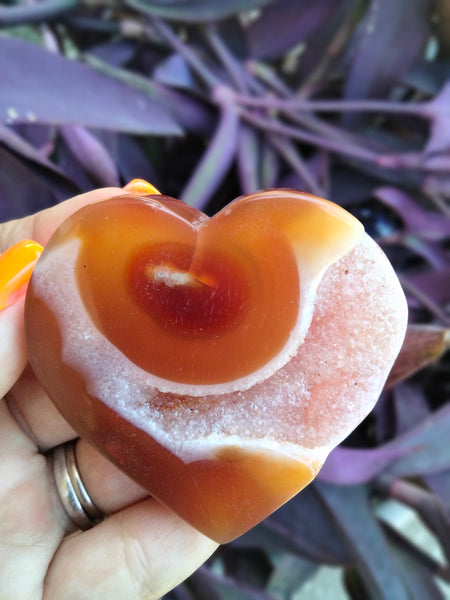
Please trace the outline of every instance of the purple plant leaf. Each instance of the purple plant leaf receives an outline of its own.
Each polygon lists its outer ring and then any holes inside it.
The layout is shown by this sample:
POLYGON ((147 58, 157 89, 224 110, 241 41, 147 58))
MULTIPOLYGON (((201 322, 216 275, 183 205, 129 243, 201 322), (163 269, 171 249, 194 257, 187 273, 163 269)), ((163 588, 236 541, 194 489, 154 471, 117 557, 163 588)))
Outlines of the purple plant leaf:
POLYGON ((59 167, 63 170, 67 177, 76 184, 80 192, 86 192, 92 189, 94 185, 88 174, 65 142, 62 140, 57 149, 57 159, 59 167))
POLYGON ((393 498, 414 510, 423 522, 437 538, 440 542, 447 559, 450 559, 450 512, 447 506, 441 502, 440 498, 419 484, 401 479, 397 479, 388 483, 387 489, 390 497, 393 498))
POLYGON ((408 453, 408 448, 397 448, 386 445, 376 449, 357 449, 340 446, 334 449, 329 455, 319 474, 319 479, 325 482, 344 485, 354 485, 366 483, 372 480, 385 470, 394 460, 408 453))
POLYGON ((6 149, 0 146, 0 222, 6 221, 10 219, 22 217, 47 207, 56 203, 58 199, 54 187, 36 174, 24 163, 6 149))
POLYGON ((85 128, 74 125, 66 125, 60 127, 60 132, 67 145, 87 173, 92 179, 95 184, 100 187, 119 186, 119 179, 114 160, 100 140, 85 128))
POLYGON ((445 117, 450 118, 450 82, 446 82, 442 87, 435 97, 427 103, 425 104, 424 111, 424 115, 426 115, 432 119, 441 117, 445 117))
POLYGON ((381 600, 408 600, 409 596, 398 573, 393 564, 388 543, 369 505, 366 489, 359 487, 346 487, 320 483, 316 486, 318 494, 324 505, 328 509, 340 532, 344 541, 352 555, 355 564, 364 581, 369 597, 381 600))
POLYGON ((0 71, 2 78, 2 84, 0 88, 0 120, 11 123, 24 122, 33 122, 59 124, 77 124, 102 129, 131 132, 138 134, 179 135, 181 131, 178 125, 164 109, 149 98, 145 93, 106 76, 86 65, 49 52, 40 47, 18 39, 0 37, 0 71))
POLYGON ((425 57, 415 61, 403 78, 403 82, 409 87, 417 91, 422 95, 431 96, 436 96, 441 88, 448 80, 448 65, 446 61, 431 61, 425 57))
POLYGON ((444 406, 413 430, 395 440, 389 445, 399 448, 408 448, 409 452, 392 463, 385 472, 388 477, 405 477, 426 475, 438 472, 450 468, 450 446, 447 441, 450 429, 450 406, 444 406))
POLYGON ((260 15, 248 28, 247 33, 251 56, 257 59, 274 59, 281 56, 293 47, 308 39, 329 20, 331 15, 335 14, 337 3, 333 0, 316 0, 312 2, 300 2, 296 0, 279 0, 267 7, 260 15))
POLYGON ((449 469, 428 475, 424 477, 424 480, 429 489, 440 498, 440 500, 447 510, 450 510, 450 467, 449 469))
POLYGON ((297 187, 304 190, 323 197, 325 194, 318 181, 314 178, 313 170, 306 162, 301 155, 297 146, 290 140, 283 136, 271 135, 267 137, 269 141, 277 151, 282 159, 287 163, 297 176, 297 187))
POLYGON ((9 126, 0 125, 0 128, 6 128, 11 131, 12 131, 37 151, 41 157, 46 159, 53 154, 55 147, 56 132, 54 127, 50 125, 40 124, 31 124, 26 123, 9 126))
POLYGON ((380 187, 373 192, 378 199, 391 208, 401 217, 408 231, 419 234, 421 238, 437 241, 447 238, 450 234, 450 219, 441 218, 443 216, 436 213, 428 212, 403 191, 399 189, 391 187, 380 187))
POLYGON ((429 555, 410 542, 404 537, 390 528, 386 528, 385 533, 390 543, 390 547, 396 567, 410 595, 409 598, 416 598, 422 600, 446 600, 436 581, 435 574, 435 566, 430 559, 429 555))
POLYGON ((450 173, 431 173, 422 178, 422 183, 421 188, 423 192, 431 197, 439 198, 443 198, 450 197, 450 173))
POLYGON ((281 187, 278 185, 281 169, 281 162, 279 156, 273 147, 266 138, 262 144, 261 169, 261 188, 263 189, 275 187, 281 187))
POLYGON ((405 236, 402 240, 403 245, 411 250, 416 254, 421 257, 429 264, 432 269, 441 270, 449 265, 448 254, 440 244, 422 238, 420 232, 405 236))
MULTIPOLYGON (((188 586, 184 583, 179 585, 167 594, 163 596, 162 600, 192 600, 192 594, 188 590, 188 586)), ((215 600, 212 597, 211 600, 215 600)))
POLYGON ((450 468, 450 447, 447 443, 448 435, 450 428, 450 407, 444 406, 411 430, 389 442, 375 449, 358 449, 339 447, 331 452, 319 475, 320 480, 337 484, 348 485, 363 484, 382 474, 390 477, 415 476, 431 474, 450 468))
POLYGON ((341 538, 332 517, 319 500, 313 483, 306 488, 262 523, 231 543, 240 548, 262 547, 268 550, 287 552, 320 563, 324 563, 332 565, 340 565, 348 563, 351 558, 347 548, 342 544, 341 538))
POLYGON ((274 569, 267 584, 266 589, 268 592, 273 593, 278 600, 291 600, 296 597, 303 586, 318 570, 318 565, 302 558, 286 553, 275 560, 274 569))
POLYGON ((163 2, 152 0, 126 0, 127 5, 140 11, 169 20, 180 21, 191 23, 220 20, 245 11, 260 8, 273 0, 228 0, 225 2, 211 2, 211 0, 190 0, 187 2, 184 0, 176 0, 168 2, 163 2))
POLYGON ((302 82, 299 92, 299 96, 310 97, 317 94, 322 88, 326 88, 328 81, 334 79, 337 69, 341 70, 340 63, 354 30, 354 24, 359 17, 360 5, 359 0, 343 0, 335 3, 335 12, 330 14, 330 18, 321 25, 308 40, 303 51, 296 70, 297 75, 302 82))
POLYGON ((58 169, 56 165, 49 160, 38 150, 11 128, 0 124, 0 142, 6 145, 10 149, 23 158, 34 162, 56 173, 62 177, 65 177, 63 173, 58 169))
MULTIPOLYGON (((36 198, 29 196, 28 190, 24 191, 25 197, 21 198, 21 190, 25 189, 24 182, 18 180, 15 191, 11 195, 12 201, 8 203, 9 209, 3 213, 3 219, 20 217, 53 204, 58 201, 68 198, 80 192, 80 188, 62 169, 47 159, 45 155, 39 151, 12 129, 0 124, 0 141, 19 158, 18 162, 14 162, 14 166, 8 166, 8 160, 0 161, 0 177, 11 183, 11 187, 14 188, 14 173, 23 170, 30 173, 29 178, 36 177, 40 183, 36 183, 36 190, 40 189, 43 193, 43 199, 39 201, 38 197, 40 192, 36 191, 36 198), (27 211, 27 203, 30 202, 30 206, 27 211)), ((4 201, 10 194, 5 191, 4 201)))
MULTIPOLYGON (((349 98, 369 98, 383 97, 406 72, 421 52, 430 33, 430 12, 434 0, 372 0, 366 15, 360 25, 360 38, 355 48, 349 74, 345 84, 344 97, 349 98)), ((346 115, 344 120, 347 124, 355 121, 355 115, 346 115)))
MULTIPOLYGON (((425 309, 439 322, 449 327, 450 327, 450 317, 444 307, 442 307, 437 303, 433 299, 426 288, 421 288, 414 284, 412 277, 408 277, 402 276, 402 283, 408 302, 411 312, 411 317, 413 321, 418 319, 414 319, 414 310, 419 310, 419 313, 425 309)), ((444 285, 448 288, 448 280, 443 278, 444 285)), ((445 273, 445 270, 440 271, 445 273)))
POLYGON ((161 104, 165 106, 167 110, 181 127, 188 132, 203 136, 209 136, 214 130, 215 119, 214 114, 214 110, 205 102, 195 96, 184 91, 165 87, 155 82, 153 86, 155 94, 155 99, 161 104))
MULTIPOLYGON (((396 384, 405 380, 423 368, 437 361, 450 347, 450 328, 428 325, 409 324, 402 347, 392 368, 385 385, 385 389, 389 389, 396 384)), ((398 421, 398 433, 405 431, 428 415, 429 411, 427 402, 419 388, 402 384, 396 386, 393 390, 394 407, 397 413, 398 421)))
POLYGON ((263 187, 260 182, 260 147, 260 136, 253 128, 242 122, 239 127, 237 151, 237 162, 241 189, 244 194, 252 193, 263 187))
POLYGON ((195 133, 202 136, 209 136, 214 129, 215 119, 214 110, 206 100, 184 91, 164 86, 160 83, 142 75, 123 68, 118 68, 96 57, 90 55, 89 60, 99 71, 124 83, 128 86, 142 90, 154 102, 165 109, 185 131, 195 133))
POLYGON ((420 424, 430 416, 430 410, 427 401, 423 392, 419 387, 415 387, 406 383, 396 385, 392 392, 392 397, 395 416, 396 428, 396 432, 397 436, 401 436, 415 427, 420 427, 420 424))
POLYGON ((429 138, 425 148, 423 157, 424 167, 430 170, 449 172, 450 168, 450 85, 448 82, 436 97, 426 105, 426 112, 432 117, 432 124, 429 138))
POLYGON ((196 168, 181 194, 181 199, 187 203, 200 209, 204 208, 214 193, 218 188, 231 165, 236 153, 238 138, 239 117, 237 108, 232 100, 227 97, 228 92, 224 88, 224 98, 219 98, 220 93, 218 92, 218 99, 221 110, 218 124, 215 132, 208 146, 196 168))
POLYGON ((153 75, 154 79, 159 82, 168 86, 189 89, 196 89, 197 85, 195 80, 185 59, 179 54, 172 54, 155 68, 153 75))
POLYGON ((136 178, 140 178, 152 183, 158 190, 160 187, 160 183, 158 175, 154 167, 149 158, 139 144, 137 140, 130 136, 126 135, 118 135, 118 142, 117 155, 118 167, 123 181, 128 182, 136 178))
POLYGON ((89 48, 89 55, 94 56, 98 59, 114 66, 119 67, 127 63, 133 59, 136 53, 136 43, 128 39, 118 39, 120 40, 109 41, 103 44, 99 44, 93 47, 89 48))
POLYGON ((193 575, 190 581, 190 585, 195 591, 195 600, 278 600, 275 596, 258 589, 254 589, 230 577, 221 576, 203 566, 193 575))
POLYGON ((450 280, 450 264, 448 267, 437 270, 431 270, 421 273, 411 274, 408 279, 419 289, 424 291, 437 305, 444 306, 450 303, 450 287, 448 284, 450 280))

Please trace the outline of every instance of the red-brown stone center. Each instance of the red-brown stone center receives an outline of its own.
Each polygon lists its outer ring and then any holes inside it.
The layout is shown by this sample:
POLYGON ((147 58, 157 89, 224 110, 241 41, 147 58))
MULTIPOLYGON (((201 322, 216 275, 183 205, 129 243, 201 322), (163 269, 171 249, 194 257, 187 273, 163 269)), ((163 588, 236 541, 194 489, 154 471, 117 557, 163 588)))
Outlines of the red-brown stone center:
POLYGON ((161 325, 174 333, 199 336, 216 334, 234 327, 241 321, 248 308, 249 297, 248 284, 241 269, 229 256, 210 252, 193 266, 193 257, 194 249, 187 245, 174 243, 164 243, 150 246, 142 250, 131 260, 128 272, 129 286, 138 304, 161 325))

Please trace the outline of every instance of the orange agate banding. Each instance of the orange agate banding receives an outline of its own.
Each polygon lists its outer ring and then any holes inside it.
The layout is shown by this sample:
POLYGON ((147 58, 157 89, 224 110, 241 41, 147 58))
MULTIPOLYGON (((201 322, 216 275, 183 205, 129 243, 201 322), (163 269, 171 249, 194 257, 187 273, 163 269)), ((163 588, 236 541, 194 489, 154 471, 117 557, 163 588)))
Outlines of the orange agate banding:
POLYGON ((180 384, 211 386, 239 381, 233 388, 246 388, 248 377, 261 370, 262 379, 292 354, 306 332, 311 317, 314 292, 323 270, 354 245, 363 232, 359 222, 334 205, 316 202, 309 196, 291 196, 287 191, 284 196, 241 199, 211 219, 194 219, 183 203, 163 197, 145 202, 132 198, 119 198, 87 208, 78 220, 76 234, 81 243, 77 261, 77 283, 86 308, 104 335, 134 363, 158 378, 180 384), (313 251, 310 247, 314 238, 317 242, 313 251))

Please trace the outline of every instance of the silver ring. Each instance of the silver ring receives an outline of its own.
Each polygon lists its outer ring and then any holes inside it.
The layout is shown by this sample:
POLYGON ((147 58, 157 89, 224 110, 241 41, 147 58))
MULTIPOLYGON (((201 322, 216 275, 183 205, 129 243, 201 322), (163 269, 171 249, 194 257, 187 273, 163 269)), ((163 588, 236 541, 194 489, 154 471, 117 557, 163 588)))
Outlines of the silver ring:
POLYGON ((53 474, 58 494, 64 509, 70 519, 77 528, 84 531, 91 528, 103 520, 105 516, 95 504, 90 497, 84 485, 79 472, 75 451, 76 440, 72 440, 55 448, 52 454, 52 462, 53 474))

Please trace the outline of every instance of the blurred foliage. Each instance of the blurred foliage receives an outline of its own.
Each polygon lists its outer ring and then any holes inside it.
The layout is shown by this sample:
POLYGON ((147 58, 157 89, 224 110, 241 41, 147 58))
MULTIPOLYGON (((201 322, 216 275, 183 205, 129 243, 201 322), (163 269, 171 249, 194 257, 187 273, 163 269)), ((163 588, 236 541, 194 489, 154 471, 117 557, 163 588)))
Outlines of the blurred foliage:
POLYGON ((0 10, 0 219, 22 216, 97 186, 122 185, 134 177, 146 178, 162 191, 213 214, 236 196, 267 187, 299 187, 335 201, 355 214, 388 254, 408 297, 411 325, 402 353, 374 413, 331 455, 318 481, 249 533, 219 550, 205 566, 167 596, 167 600, 286 600, 294 597, 322 564, 342 566, 349 597, 394 600, 444 598, 437 581, 450 582, 450 453, 448 445, 450 384, 448 348, 450 344, 450 1, 444 0, 178 0, 42 0, 38 2, 2 2, 0 10), (441 562, 379 517, 378 505, 390 497, 413 509, 442 548, 441 562))

